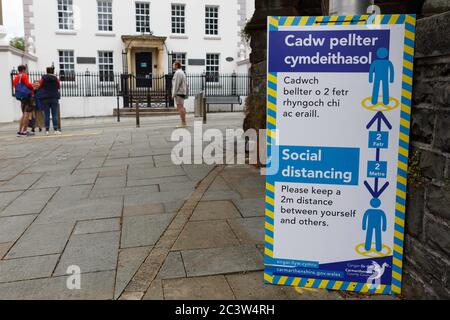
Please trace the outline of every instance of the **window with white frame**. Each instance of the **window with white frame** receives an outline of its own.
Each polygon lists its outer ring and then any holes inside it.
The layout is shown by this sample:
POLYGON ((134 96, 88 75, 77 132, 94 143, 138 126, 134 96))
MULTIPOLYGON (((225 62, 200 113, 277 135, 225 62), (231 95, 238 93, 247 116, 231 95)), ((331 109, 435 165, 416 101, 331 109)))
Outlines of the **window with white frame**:
POLYGON ((75 79, 75 66, 74 51, 72 50, 58 50, 59 56, 60 81, 74 81, 75 79))
POLYGON ((150 33, 150 3, 148 2, 136 2, 135 7, 136 5, 136 32, 141 33, 150 33))
POLYGON ((98 16, 98 30, 101 31, 113 31, 113 25, 112 4, 112 0, 98 0, 97 2, 98 16))
POLYGON ((208 53, 206 56, 206 78, 208 82, 218 82, 219 80, 219 73, 220 55, 215 53, 208 53))
POLYGON ((172 53, 172 65, 175 61, 179 61, 180 62, 182 66, 182 70, 185 71, 186 71, 186 53, 172 53))
POLYGON ((205 34, 208 35, 218 35, 219 7, 217 6, 206 6, 205 9, 205 34))
POLYGON ((113 56, 113 52, 111 51, 100 51, 98 52, 99 58, 99 70, 100 82, 113 82, 114 80, 114 69, 113 56))
POLYGON ((171 26, 173 35, 174 34, 185 34, 185 5, 183 4, 172 4, 172 22, 171 26))
POLYGON ((74 19, 73 0, 58 0, 58 25, 60 30, 74 30, 74 19))

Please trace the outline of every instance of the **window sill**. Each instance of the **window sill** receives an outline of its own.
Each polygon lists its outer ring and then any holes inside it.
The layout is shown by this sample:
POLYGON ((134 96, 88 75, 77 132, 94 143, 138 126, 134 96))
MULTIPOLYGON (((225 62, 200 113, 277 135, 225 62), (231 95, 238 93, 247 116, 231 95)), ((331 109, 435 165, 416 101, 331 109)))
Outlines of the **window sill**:
POLYGON ((204 40, 222 40, 222 37, 220 36, 204 36, 204 40))
POLYGON ((77 32, 75 31, 63 30, 59 30, 55 32, 57 36, 58 35, 77 35, 77 32))
POLYGON ((112 32, 102 32, 100 31, 95 34, 96 36, 109 37, 116 37, 116 34, 112 32))
POLYGON ((186 35, 178 34, 171 34, 169 37, 172 39, 188 39, 190 38, 186 35))

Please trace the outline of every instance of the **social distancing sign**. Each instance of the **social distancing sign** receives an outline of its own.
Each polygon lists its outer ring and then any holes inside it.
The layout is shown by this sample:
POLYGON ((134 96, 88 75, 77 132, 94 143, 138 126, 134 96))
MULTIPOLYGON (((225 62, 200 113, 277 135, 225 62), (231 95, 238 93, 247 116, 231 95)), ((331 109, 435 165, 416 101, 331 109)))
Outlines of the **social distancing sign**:
POLYGON ((265 281, 272 284, 389 294, 401 292, 402 266, 409 139, 415 27, 415 15, 395 15, 308 17, 268 17, 268 58, 267 139, 269 163, 267 170, 266 191, 265 245, 265 281))

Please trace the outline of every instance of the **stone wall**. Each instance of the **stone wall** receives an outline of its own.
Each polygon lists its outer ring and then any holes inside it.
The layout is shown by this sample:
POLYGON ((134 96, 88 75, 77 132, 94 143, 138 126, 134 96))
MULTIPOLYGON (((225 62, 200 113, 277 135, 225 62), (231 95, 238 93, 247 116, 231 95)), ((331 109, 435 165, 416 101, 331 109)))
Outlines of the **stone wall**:
MULTIPOLYGON (((450 40, 448 36, 450 29, 450 5, 448 0, 391 0, 375 2, 382 7, 382 13, 418 13, 419 17, 430 16, 418 20, 412 118, 409 185, 407 209, 403 287, 403 295, 407 298, 432 299, 450 299, 450 108, 450 40), (425 10, 421 11, 422 3, 425 10)), ((253 52, 251 56, 252 94, 247 100, 244 128, 266 128, 266 16, 271 15, 322 15, 323 1, 256 0, 256 8, 255 15, 246 29, 251 36, 251 45, 253 52)))
POLYGON ((251 44, 252 52, 250 56, 251 67, 250 72, 252 76, 252 94, 247 98, 246 105, 246 117, 244 123, 244 131, 249 128, 262 129, 266 127, 266 61, 267 31, 266 33, 267 16, 276 15, 296 16, 299 15, 322 15, 322 4, 320 0, 303 0, 299 1, 285 0, 255 0, 255 13, 245 30, 251 37, 251 44))
POLYGON ((450 1, 448 0, 425 0, 423 5, 422 12, 423 14, 428 16, 441 13, 443 12, 450 11, 450 1))
POLYGON ((411 163, 409 179, 406 227, 403 291, 408 298, 450 298, 450 40, 447 35, 450 31, 450 10, 449 12, 418 20, 417 28, 413 104, 412 114, 410 159, 411 163))

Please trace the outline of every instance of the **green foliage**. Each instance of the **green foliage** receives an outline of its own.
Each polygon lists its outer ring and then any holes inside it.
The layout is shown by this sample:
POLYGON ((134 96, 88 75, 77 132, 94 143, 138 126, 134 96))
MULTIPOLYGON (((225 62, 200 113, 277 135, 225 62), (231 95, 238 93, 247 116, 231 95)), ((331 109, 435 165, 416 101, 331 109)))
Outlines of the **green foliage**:
POLYGON ((419 151, 415 151, 412 155, 409 160, 408 181, 408 185, 415 187, 421 186, 425 181, 420 164, 421 152, 419 151))
POLYGON ((245 27, 241 30, 241 38, 248 44, 250 44, 251 36, 249 31, 248 28, 250 21, 248 20, 247 19, 245 27))
POLYGON ((22 51, 25 51, 25 43, 24 38, 20 37, 15 37, 10 40, 10 46, 11 46, 22 51))

